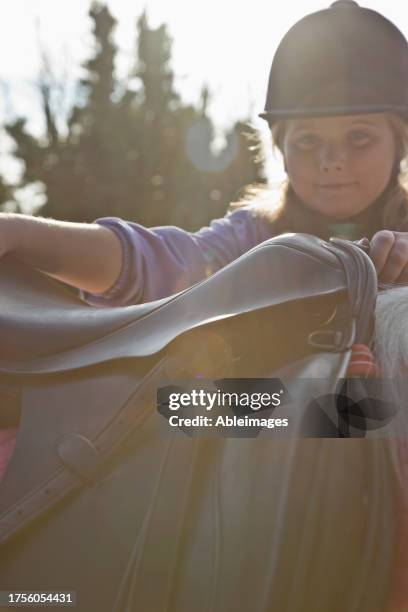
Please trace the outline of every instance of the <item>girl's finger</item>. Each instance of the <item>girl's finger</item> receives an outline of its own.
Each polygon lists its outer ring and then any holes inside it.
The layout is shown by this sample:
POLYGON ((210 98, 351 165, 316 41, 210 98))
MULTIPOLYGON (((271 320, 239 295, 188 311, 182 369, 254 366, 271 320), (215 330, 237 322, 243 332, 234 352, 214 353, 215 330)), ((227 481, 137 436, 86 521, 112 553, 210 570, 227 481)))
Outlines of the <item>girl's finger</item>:
POLYGON ((400 235, 396 234, 396 239, 392 248, 382 269, 380 276, 380 280, 391 283, 395 282, 399 282, 398 280, 403 273, 408 261, 408 243, 400 235))
POLYGON ((408 285, 408 262, 407 262, 404 267, 401 273, 398 277, 395 282, 399 284, 403 284, 408 285))
POLYGON ((369 255, 375 265, 378 275, 380 275, 386 263, 388 257, 394 245, 396 239, 394 233, 389 230, 383 230, 376 233, 371 240, 370 245, 370 250, 369 255))

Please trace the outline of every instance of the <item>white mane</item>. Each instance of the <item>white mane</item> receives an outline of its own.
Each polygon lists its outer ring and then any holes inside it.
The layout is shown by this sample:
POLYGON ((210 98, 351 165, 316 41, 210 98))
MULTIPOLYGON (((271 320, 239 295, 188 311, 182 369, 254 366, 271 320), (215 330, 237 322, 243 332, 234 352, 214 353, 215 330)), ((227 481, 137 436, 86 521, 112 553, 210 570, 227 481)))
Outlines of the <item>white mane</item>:
POLYGON ((384 376, 391 377, 408 375, 408 286, 402 286, 389 289, 379 292, 377 300, 376 313, 376 350, 378 359, 384 376))
POLYGON ((376 316, 375 351, 377 362, 380 367, 382 378, 394 379, 390 388, 392 391, 393 399, 399 407, 399 413, 394 423, 394 429, 397 436, 408 436, 408 286, 401 286, 378 292, 376 316))

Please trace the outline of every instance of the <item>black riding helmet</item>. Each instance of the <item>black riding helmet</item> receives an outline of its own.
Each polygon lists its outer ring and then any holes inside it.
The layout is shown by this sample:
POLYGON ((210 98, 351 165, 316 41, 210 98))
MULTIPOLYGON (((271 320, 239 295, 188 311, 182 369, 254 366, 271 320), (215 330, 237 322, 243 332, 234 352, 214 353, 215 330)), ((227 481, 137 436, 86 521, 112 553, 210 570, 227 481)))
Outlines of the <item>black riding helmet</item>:
POLYGON ((321 116, 392 112, 408 120, 408 43, 401 31, 391 22, 376 11, 361 7, 352 0, 338 0, 325 9, 308 15, 296 23, 286 34, 280 43, 274 57, 270 73, 265 109, 259 116, 265 119, 271 125, 281 119, 321 116))

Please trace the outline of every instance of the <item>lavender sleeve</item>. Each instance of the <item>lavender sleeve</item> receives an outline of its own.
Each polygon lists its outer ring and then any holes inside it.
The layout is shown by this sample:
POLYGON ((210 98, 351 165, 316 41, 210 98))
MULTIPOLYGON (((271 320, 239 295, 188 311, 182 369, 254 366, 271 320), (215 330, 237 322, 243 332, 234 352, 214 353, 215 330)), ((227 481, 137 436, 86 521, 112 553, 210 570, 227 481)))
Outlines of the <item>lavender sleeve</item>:
POLYGON ((258 218, 252 209, 242 208, 228 214, 223 218, 212 221, 210 225, 192 233, 174 226, 163 226, 150 228, 114 217, 99 218, 95 222, 111 229, 118 237, 122 245, 123 255, 122 269, 114 285, 102 294, 90 293, 80 289, 80 297, 90 305, 101 307, 123 306, 156 300, 178 292, 211 275, 253 247, 271 236, 269 224, 258 218))

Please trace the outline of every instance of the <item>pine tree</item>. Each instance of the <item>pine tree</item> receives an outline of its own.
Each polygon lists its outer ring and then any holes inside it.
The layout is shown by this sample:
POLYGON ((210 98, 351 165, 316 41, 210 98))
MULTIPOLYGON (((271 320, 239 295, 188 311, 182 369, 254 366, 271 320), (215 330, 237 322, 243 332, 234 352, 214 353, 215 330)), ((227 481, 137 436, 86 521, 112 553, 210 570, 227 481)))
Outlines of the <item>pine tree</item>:
POLYGON ((11 190, 9 186, 1 176, 0 177, 0 210, 4 210, 4 205, 11 200, 12 195, 11 190))
POLYGON ((172 224, 194 231, 215 217, 224 215, 228 204, 244 184, 262 180, 262 169, 244 134, 250 130, 252 139, 257 139, 256 133, 241 122, 236 123, 226 135, 226 146, 216 154, 211 149, 215 129, 207 113, 210 91, 204 87, 198 108, 183 104, 174 86, 174 76, 171 66, 171 40, 164 25, 154 29, 149 28, 146 15, 142 13, 137 23, 137 56, 134 70, 126 82, 118 82, 115 73, 116 47, 113 38, 116 22, 105 5, 93 4, 90 13, 93 24, 94 47, 92 56, 83 65, 85 76, 78 84, 77 100, 68 117, 66 134, 61 134, 52 101, 52 81, 43 80, 40 91, 46 128, 43 138, 37 139, 28 133, 24 120, 20 119, 6 127, 16 144, 15 155, 24 162, 25 169, 21 185, 37 181, 43 182, 47 201, 40 211, 41 215, 77 221, 91 221, 100 216, 117 216, 149 226, 172 224), (130 79, 137 80, 137 91, 131 86, 130 79))

